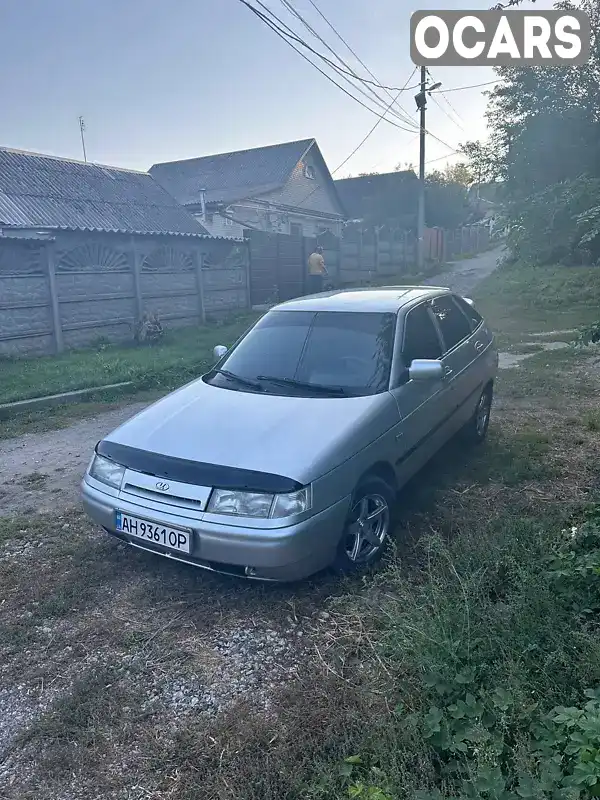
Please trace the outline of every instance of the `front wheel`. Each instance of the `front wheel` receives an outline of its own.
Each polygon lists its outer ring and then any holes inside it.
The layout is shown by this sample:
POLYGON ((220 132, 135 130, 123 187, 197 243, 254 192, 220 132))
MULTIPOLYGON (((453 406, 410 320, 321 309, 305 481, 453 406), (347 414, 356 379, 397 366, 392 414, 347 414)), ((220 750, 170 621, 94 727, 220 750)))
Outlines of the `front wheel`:
POLYGON ((483 391, 478 401, 474 414, 464 428, 462 432, 463 438, 468 443, 475 444, 479 444, 483 442, 487 435, 490 420, 493 397, 493 390, 491 385, 488 385, 483 391))
POLYGON ((333 566, 336 571, 346 573, 361 571, 376 563, 383 555, 391 533, 395 502, 395 491, 382 479, 374 476, 363 480, 357 488, 354 494, 351 507, 342 536, 339 543, 336 558, 333 566))

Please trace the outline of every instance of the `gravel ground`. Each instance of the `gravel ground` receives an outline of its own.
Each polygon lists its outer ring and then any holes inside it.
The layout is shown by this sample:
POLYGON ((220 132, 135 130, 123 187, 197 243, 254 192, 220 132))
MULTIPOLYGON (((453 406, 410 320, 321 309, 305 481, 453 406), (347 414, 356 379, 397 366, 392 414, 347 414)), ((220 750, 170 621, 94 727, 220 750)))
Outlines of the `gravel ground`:
POLYGON ((97 442, 112 430, 144 408, 146 404, 134 403, 115 410, 82 420, 67 428, 35 434, 26 434, 17 438, 0 441, 0 516, 9 516, 14 514, 43 513, 55 510, 58 503, 63 510, 78 503, 78 492, 79 484, 97 442))

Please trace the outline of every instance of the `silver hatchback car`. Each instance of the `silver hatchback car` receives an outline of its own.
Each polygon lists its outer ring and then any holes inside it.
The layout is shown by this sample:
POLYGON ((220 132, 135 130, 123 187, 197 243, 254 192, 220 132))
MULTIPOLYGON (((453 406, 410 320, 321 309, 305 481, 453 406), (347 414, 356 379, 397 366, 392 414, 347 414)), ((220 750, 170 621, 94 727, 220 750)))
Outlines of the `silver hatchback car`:
POLYGON ((109 532, 133 546, 211 570, 266 580, 297 580, 331 565, 344 572, 371 566, 382 554, 391 531, 397 491, 458 431, 472 442, 481 442, 487 433, 498 361, 493 335, 471 302, 439 287, 391 287, 328 292, 283 303, 270 310, 230 349, 215 347, 216 364, 209 372, 150 406, 98 443, 82 484, 83 502, 89 516, 109 532))

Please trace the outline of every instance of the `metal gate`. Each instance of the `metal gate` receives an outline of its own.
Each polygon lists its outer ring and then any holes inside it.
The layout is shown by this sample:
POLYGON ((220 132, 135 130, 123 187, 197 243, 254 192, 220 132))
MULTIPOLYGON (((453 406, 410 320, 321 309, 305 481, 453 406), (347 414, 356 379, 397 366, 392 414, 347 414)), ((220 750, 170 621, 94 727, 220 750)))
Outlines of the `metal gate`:
POLYGON ((246 233, 250 248, 250 297, 252 306, 280 302, 302 296, 305 290, 305 279, 307 254, 303 238, 282 234, 274 234, 251 230, 246 233))

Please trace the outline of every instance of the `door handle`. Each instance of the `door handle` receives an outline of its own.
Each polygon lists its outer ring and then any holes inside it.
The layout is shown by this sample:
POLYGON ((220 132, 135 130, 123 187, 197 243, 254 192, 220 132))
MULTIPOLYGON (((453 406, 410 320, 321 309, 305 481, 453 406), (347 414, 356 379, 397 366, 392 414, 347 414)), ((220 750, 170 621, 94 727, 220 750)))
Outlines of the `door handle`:
POLYGON ((449 367, 446 366, 444 369, 444 378, 449 379, 447 378, 451 378, 453 374, 453 370, 449 367))
POLYGON ((480 352, 485 348, 485 344, 482 342, 479 341, 475 342, 475 349, 479 352, 480 352))

